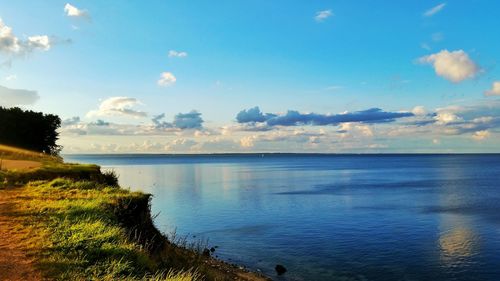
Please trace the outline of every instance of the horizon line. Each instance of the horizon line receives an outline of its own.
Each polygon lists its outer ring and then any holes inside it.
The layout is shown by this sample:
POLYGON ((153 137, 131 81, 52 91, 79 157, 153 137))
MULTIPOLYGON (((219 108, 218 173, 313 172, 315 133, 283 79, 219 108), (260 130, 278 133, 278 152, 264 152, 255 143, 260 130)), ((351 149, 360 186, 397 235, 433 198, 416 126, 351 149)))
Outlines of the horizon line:
POLYGON ((500 155, 500 152, 408 152, 394 152, 372 153, 368 152, 360 153, 340 153, 324 152, 326 153, 318 152, 247 152, 235 152, 199 153, 149 153, 145 152, 137 153, 109 153, 64 153, 60 156, 88 156, 111 155, 131 155, 166 156, 217 156, 240 155, 310 155, 323 155, 327 156, 329 155, 333 156, 338 155, 500 155))

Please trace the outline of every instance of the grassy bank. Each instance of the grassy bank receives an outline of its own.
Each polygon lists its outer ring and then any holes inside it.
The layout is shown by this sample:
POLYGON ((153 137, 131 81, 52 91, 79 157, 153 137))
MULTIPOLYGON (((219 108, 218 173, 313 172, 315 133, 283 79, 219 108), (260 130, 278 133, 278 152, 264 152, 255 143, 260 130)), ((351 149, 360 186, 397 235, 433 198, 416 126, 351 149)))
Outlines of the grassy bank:
POLYGON ((16 190, 14 201, 19 227, 23 229, 22 245, 30 255, 36 258, 36 266, 47 279, 58 280, 229 280, 266 280, 265 278, 211 258, 202 247, 187 249, 173 244, 154 227, 150 212, 150 195, 138 192, 134 192, 118 187, 114 173, 102 173, 97 165, 81 165, 67 164, 55 159, 42 159, 40 167, 34 169, 0 170, 0 181, 4 189, 16 190))
POLYGON ((34 181, 27 184, 23 189, 23 194, 30 200, 19 200, 18 208, 22 215, 26 217, 25 226, 33 229, 26 241, 33 253, 38 256, 38 264, 47 277, 58 280, 165 280, 195 280, 197 275, 189 273, 166 277, 161 270, 161 264, 153 259, 148 253, 148 249, 131 239, 127 229, 120 224, 120 219, 117 215, 119 206, 129 207, 136 202, 147 200, 147 195, 140 193, 135 193, 89 181, 76 181, 68 179, 58 178, 50 181, 34 181))

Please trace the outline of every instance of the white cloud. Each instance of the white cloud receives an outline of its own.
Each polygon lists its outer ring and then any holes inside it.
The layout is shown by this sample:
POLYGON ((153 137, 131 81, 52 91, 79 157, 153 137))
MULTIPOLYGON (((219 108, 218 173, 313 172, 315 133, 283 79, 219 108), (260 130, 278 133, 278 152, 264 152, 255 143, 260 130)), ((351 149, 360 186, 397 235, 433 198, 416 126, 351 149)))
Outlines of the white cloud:
POLYGON ((0 51, 6 52, 9 53, 18 53, 22 48, 20 40, 13 34, 12 29, 11 27, 6 26, 1 18, 0 19, 0 51))
POLYGON ((179 139, 175 139, 168 143, 164 146, 164 150, 171 152, 177 152, 190 151, 197 143, 196 141, 189 139, 181 138, 177 138, 179 139))
POLYGON ((434 118, 436 120, 436 124, 443 125, 456 122, 460 120, 460 117, 451 112, 444 111, 442 112, 438 112, 434 118))
POLYGON ((181 153, 191 152, 191 148, 198 143, 190 139, 178 138, 180 139, 174 139, 168 142, 151 140, 145 140, 141 142, 129 142, 117 144, 118 143, 104 143, 105 141, 98 143, 91 143, 87 148, 71 145, 64 145, 64 151, 72 153, 86 153, 90 152, 107 153, 114 153, 121 152, 119 153, 148 152, 160 153, 171 152, 181 153))
MULTIPOLYGON (((407 120, 388 123, 374 124, 354 122, 345 122, 335 126, 327 126, 319 128, 307 126, 279 126, 272 128, 244 128, 241 123, 220 127, 189 129, 197 126, 185 125, 175 127, 173 120, 164 124, 162 114, 153 118, 153 122, 142 119, 124 123, 116 123, 106 117, 93 118, 92 122, 80 121, 78 117, 65 120, 61 129, 61 135, 68 145, 77 146, 85 140, 86 143, 102 140, 101 144, 117 142, 119 152, 177 152, 181 153, 242 152, 254 151, 259 152, 365 152, 381 149, 402 152, 416 152, 445 151, 450 141, 463 147, 464 151, 477 148, 476 141, 495 143, 500 122, 500 100, 492 99, 481 99, 479 105, 466 101, 440 108, 433 109, 416 106, 411 110, 415 115, 407 120)), ((181 114, 173 119, 195 119, 199 117, 197 112, 181 114)), ((141 108, 130 106, 134 109, 141 108)), ((105 149, 116 149, 111 147, 105 149)))
POLYGON ((66 3, 64 7, 64 10, 67 16, 71 17, 88 18, 90 17, 90 15, 87 10, 78 9, 78 8, 68 3, 66 3))
POLYGON ((350 122, 346 122, 348 123, 341 123, 338 128, 337 132, 342 139, 356 137, 354 138, 367 137, 373 137, 374 135, 373 130, 368 125, 350 122))
POLYGON ((50 49, 51 45, 51 43, 49 37, 46 35, 38 35, 36 36, 32 36, 28 37, 28 45, 33 48, 38 48, 42 50, 47 51, 50 49))
POLYGON ((412 109, 412 113, 415 115, 419 116, 426 115, 427 113, 426 109, 422 106, 416 106, 412 109))
POLYGON ((256 138, 255 136, 247 136, 240 139, 240 146, 244 148, 249 148, 254 146, 255 145, 254 142, 256 138))
POLYGON ((202 151, 206 153, 221 152, 230 152, 239 151, 241 147, 240 146, 238 142, 230 139, 226 139, 218 137, 215 137, 204 142, 200 142, 196 145, 191 147, 191 150, 194 151, 200 152, 202 151))
POLYGON ((418 61, 425 64, 432 64, 434 68, 437 75, 442 77, 450 81, 457 83, 462 81, 468 79, 475 77, 480 71, 479 66, 473 61, 469 57, 467 53, 462 50, 459 50, 450 52, 447 50, 442 50, 440 52, 419 58, 418 61))
POLYGON ((473 134, 472 137, 473 139, 477 141, 481 141, 487 138, 491 135, 489 131, 485 130, 481 130, 483 131, 478 131, 473 134))
POLYGON ((47 35, 43 35, 29 36, 27 40, 22 40, 15 36, 13 32, 11 27, 5 25, 2 19, 0 17, 0 51, 9 54, 14 54, 20 55, 28 53, 36 49, 39 49, 45 51, 49 50, 51 46, 51 39, 47 35))
POLYGON ((372 130, 371 129, 368 125, 357 125, 356 128, 359 132, 360 131, 363 136, 368 137, 372 137, 374 135, 372 130))
POLYGON ((0 105, 8 107, 22 105, 31 105, 35 103, 39 98, 38 92, 29 90, 19 89, 11 89, 6 87, 0 86, 0 105))
POLYGON ((317 22, 321 22, 334 15, 332 11, 333 10, 324 10, 322 11, 318 11, 315 16, 314 18, 317 22))
POLYGON ((436 14, 442 10, 446 5, 446 3, 442 3, 430 9, 425 12, 424 12, 423 16, 428 17, 430 17, 436 14))
POLYGON ((174 57, 183 58, 188 56, 187 52, 181 51, 170 50, 168 54, 168 57, 174 57))
POLYGON ((132 107, 141 104, 137 99, 128 97, 111 97, 101 102, 101 103, 98 109, 87 112, 87 117, 106 116, 124 116, 137 118, 146 117, 147 113, 133 109, 132 107))
POLYGON ((494 83, 493 81, 492 88, 489 90, 484 92, 485 95, 488 96, 499 96, 500 94, 500 81, 495 81, 494 83))
POLYGON ((163 72, 160 77, 160 78, 157 82, 159 86, 165 86, 163 87, 174 85, 177 79, 171 72, 163 72))

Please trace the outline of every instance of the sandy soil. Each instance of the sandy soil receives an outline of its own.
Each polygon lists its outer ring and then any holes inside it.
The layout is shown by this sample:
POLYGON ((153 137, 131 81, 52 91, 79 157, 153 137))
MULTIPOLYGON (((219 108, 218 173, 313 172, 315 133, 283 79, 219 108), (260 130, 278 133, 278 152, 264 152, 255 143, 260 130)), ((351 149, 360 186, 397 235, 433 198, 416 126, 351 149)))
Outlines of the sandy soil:
POLYGON ((34 269, 34 260, 26 255, 26 251, 22 249, 22 240, 23 234, 20 226, 19 215, 15 213, 15 198, 19 196, 19 189, 0 189, 0 280, 5 281, 16 281, 21 280, 26 281, 43 280, 43 279, 39 272, 34 269))

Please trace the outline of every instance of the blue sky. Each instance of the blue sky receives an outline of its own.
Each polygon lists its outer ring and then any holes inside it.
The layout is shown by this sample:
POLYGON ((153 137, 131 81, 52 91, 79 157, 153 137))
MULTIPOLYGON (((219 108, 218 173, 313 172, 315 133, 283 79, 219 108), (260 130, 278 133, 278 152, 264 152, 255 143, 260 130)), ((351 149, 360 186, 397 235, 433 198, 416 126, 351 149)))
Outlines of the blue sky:
POLYGON ((0 64, 0 105, 17 106, 59 114, 66 121, 61 130, 61 141, 67 153, 92 152, 155 152, 172 153, 286 151, 301 152, 499 152, 500 102, 500 70, 495 66, 500 58, 500 19, 497 14, 500 4, 493 1, 404 1, 397 4, 393 1, 293 1, 228 1, 48 1, 12 1, 0 3, 0 64), (248 122, 239 122, 236 116, 257 106, 260 113, 274 115, 274 119, 265 120, 256 115, 248 122), (374 107, 384 114, 405 113, 394 119, 373 119, 374 107), (359 114, 352 120, 337 114, 359 114))

